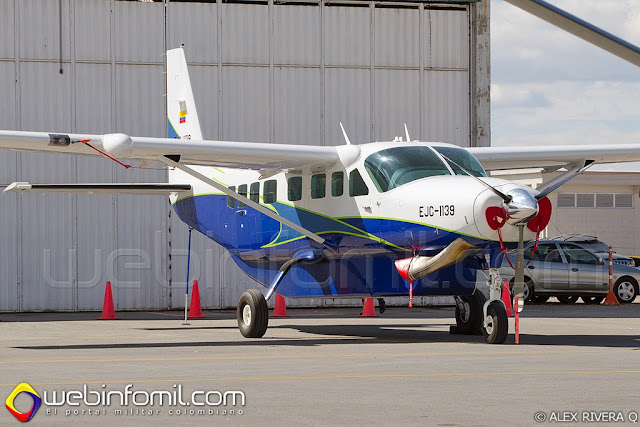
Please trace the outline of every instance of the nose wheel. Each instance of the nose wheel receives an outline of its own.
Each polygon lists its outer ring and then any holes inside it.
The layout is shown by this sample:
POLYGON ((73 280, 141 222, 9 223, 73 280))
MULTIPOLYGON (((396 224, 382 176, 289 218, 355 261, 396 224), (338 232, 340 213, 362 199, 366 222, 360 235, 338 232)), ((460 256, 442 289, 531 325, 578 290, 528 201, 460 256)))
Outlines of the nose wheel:
POLYGON ((486 342, 490 344, 501 344, 505 342, 508 334, 508 317, 504 305, 500 302, 495 301, 490 303, 487 309, 487 315, 482 329, 486 342))

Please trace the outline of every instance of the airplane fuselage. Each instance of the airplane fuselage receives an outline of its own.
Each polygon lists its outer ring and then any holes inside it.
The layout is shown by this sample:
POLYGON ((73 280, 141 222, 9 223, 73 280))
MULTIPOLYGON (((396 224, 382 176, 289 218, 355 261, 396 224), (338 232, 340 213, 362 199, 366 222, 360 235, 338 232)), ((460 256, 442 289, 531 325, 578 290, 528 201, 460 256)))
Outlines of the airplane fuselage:
MULTIPOLYGON (((358 156, 354 155, 353 146, 345 146, 343 160, 324 170, 293 170, 271 174, 267 171, 241 170, 228 168, 194 167, 199 172, 265 206, 279 215, 325 238, 333 250, 327 249, 287 226, 252 209, 179 171, 170 172, 170 182, 192 182, 193 193, 172 196, 171 201, 177 214, 184 222, 225 247, 245 272, 265 286, 271 282, 282 264, 300 251, 313 250, 322 254, 315 262, 295 266, 277 290, 286 297, 329 297, 370 295, 379 296, 406 295, 409 284, 402 279, 393 264, 397 259, 409 257, 424 247, 443 248, 460 237, 474 247, 473 256, 461 257, 460 261, 420 279, 414 285, 414 295, 469 295, 475 288, 476 271, 483 267, 484 253, 495 260, 500 251, 499 236, 487 224, 485 213, 488 206, 502 206, 502 201, 474 178, 453 170, 441 157, 442 169, 435 170, 430 177, 415 169, 385 171, 380 162, 387 162, 394 153, 414 155, 426 154, 435 158, 434 146, 452 149, 448 144, 386 142, 357 146, 358 156), (394 177, 391 184, 380 177, 376 173, 394 177), (371 164, 375 157, 378 166, 371 164)), ((507 247, 512 247, 517 236, 515 227, 503 227, 503 238, 507 247)), ((519 186, 508 181, 483 178, 489 184, 505 191, 519 186)), ((536 235, 527 229, 527 239, 536 235)))

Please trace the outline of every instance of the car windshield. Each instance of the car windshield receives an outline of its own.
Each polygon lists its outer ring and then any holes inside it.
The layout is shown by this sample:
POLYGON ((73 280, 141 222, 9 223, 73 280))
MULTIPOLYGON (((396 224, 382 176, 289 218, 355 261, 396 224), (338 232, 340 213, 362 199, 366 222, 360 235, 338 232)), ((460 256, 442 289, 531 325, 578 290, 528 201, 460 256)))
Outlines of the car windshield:
POLYGON ((590 241, 588 242, 578 242, 578 244, 582 247, 590 250, 594 252, 599 253, 605 252, 608 253, 609 249, 607 245, 605 243, 598 241, 590 241))
POLYGON ((445 175, 451 175, 451 173, 441 158, 432 150, 428 147, 424 146, 415 146, 411 147, 399 147, 387 149, 374 153, 367 157, 364 163, 365 168, 379 191, 384 192, 388 191, 400 186, 419 179, 432 176, 445 175))
POLYGON ((467 175, 460 167, 464 168, 467 171, 474 176, 479 177, 485 177, 487 176, 485 171, 477 159, 470 153, 466 150, 454 147, 433 147, 437 152, 444 156, 447 161, 456 175, 467 175))

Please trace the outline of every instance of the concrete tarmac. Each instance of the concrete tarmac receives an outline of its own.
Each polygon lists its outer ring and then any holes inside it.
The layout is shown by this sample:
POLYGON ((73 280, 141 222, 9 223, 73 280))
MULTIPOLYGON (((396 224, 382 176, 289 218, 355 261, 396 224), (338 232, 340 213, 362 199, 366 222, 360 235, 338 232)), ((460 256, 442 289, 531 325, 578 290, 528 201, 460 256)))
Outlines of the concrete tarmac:
MULTIPOLYGON (((234 311, 205 311, 205 320, 190 320, 190 326, 182 326, 181 312, 141 312, 119 313, 120 321, 98 321, 99 313, 0 314, 0 399, 5 400, 19 383, 28 382, 45 402, 29 423, 47 425, 86 424, 150 425, 224 423, 234 424, 291 425, 537 425, 563 421, 632 423, 635 413, 640 413, 640 304, 607 307, 578 304, 569 306, 551 303, 527 306, 521 317, 521 344, 514 345, 513 318, 505 345, 487 345, 481 336, 449 335, 449 326, 454 324, 453 308, 390 308, 379 318, 357 318, 360 309, 288 309, 289 318, 270 319, 268 331, 263 339, 245 339, 238 333, 234 311), (242 406, 239 393, 234 407, 231 391, 243 391, 246 401, 242 406), (103 404, 111 391, 111 405, 103 404), (227 392, 227 406, 219 403, 227 392), (143 404, 153 398, 155 406, 143 404)), ((14 404, 19 411, 28 412, 33 401, 24 393, 18 395, 14 404)), ((19 425, 6 409, 0 408, 0 425, 19 425)))

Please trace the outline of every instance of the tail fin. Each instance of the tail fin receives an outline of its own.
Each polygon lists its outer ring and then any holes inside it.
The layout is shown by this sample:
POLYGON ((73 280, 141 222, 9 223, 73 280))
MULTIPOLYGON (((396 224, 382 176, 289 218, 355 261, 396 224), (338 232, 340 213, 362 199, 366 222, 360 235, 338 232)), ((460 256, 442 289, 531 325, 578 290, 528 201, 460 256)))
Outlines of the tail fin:
POLYGON ((168 126, 168 137, 173 138, 202 140, 203 138, 190 81, 185 57, 183 48, 181 47, 167 51, 167 104, 168 126))

